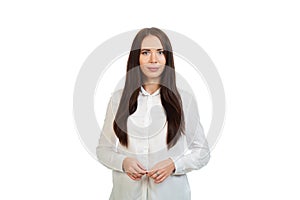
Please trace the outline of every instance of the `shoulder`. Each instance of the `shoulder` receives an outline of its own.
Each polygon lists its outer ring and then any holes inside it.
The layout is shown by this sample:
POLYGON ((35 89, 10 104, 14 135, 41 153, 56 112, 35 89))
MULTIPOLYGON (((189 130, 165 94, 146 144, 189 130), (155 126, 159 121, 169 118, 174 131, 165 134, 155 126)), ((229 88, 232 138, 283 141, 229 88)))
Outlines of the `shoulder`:
POLYGON ((122 96, 123 90, 124 89, 119 89, 117 90, 113 92, 112 91, 111 97, 111 101, 114 103, 119 103, 122 96))
POLYGON ((109 106, 113 113, 116 113, 118 109, 121 97, 122 97, 123 89, 119 89, 117 90, 112 92, 110 98, 109 103, 108 107, 109 106))
POLYGON ((190 103, 194 100, 192 99, 195 99, 194 94, 193 95, 192 91, 182 90, 183 89, 178 89, 178 91, 180 95, 182 102, 183 108, 185 108, 189 107, 190 103))

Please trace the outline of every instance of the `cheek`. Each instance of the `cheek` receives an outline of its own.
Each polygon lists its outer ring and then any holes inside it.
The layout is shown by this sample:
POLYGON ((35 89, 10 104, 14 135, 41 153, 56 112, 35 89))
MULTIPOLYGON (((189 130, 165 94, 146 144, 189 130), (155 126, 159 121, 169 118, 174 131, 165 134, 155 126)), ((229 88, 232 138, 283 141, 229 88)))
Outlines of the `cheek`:
POLYGON ((147 71, 145 68, 146 67, 142 65, 144 64, 140 64, 140 68, 141 72, 145 74, 147 71))
POLYGON ((140 57, 139 60, 139 64, 141 65, 145 64, 145 59, 144 59, 140 57))
POLYGON ((166 64, 166 60, 164 56, 160 58, 159 61, 161 64, 166 64))

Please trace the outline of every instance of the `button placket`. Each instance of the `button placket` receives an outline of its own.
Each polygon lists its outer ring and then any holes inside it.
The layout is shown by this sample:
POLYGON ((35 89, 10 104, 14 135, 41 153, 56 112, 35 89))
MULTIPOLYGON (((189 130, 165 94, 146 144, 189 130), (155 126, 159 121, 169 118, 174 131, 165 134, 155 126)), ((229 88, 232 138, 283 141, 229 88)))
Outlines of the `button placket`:
POLYGON ((149 126, 150 121, 151 123, 151 118, 150 114, 153 102, 152 97, 153 96, 147 95, 146 100, 147 104, 146 102, 147 107, 145 115, 145 125, 148 126, 149 126))
MULTIPOLYGON (((148 93, 142 88, 143 98, 143 105, 147 108, 143 108, 144 116, 142 117, 143 121, 142 125, 143 124, 145 128, 145 132, 143 134, 143 138, 140 142, 140 149, 143 155, 144 164, 145 166, 144 167, 148 170, 150 170, 149 166, 149 162, 151 157, 148 152, 151 152, 150 145, 150 137, 152 133, 150 127, 152 127, 151 122, 152 124, 154 119, 152 119, 151 114, 151 110, 153 106, 153 105, 157 103, 157 91, 156 93, 152 95, 148 93)), ((142 179, 142 199, 147 199, 147 192, 149 188, 149 179, 147 176, 142 179)))
MULTIPOLYGON (((151 112, 153 101, 152 97, 153 96, 149 95, 147 97, 147 113, 146 113, 148 121, 147 122, 148 127, 150 124, 149 123, 151 119, 151 112)), ((149 147, 150 145, 149 140, 149 136, 150 132, 149 128, 147 128, 147 136, 146 143, 144 147, 144 150, 146 154, 147 166, 147 170, 150 170, 149 165, 149 147)), ((147 177, 145 181, 147 187, 146 188, 146 192, 147 192, 149 185, 149 177, 147 177)))

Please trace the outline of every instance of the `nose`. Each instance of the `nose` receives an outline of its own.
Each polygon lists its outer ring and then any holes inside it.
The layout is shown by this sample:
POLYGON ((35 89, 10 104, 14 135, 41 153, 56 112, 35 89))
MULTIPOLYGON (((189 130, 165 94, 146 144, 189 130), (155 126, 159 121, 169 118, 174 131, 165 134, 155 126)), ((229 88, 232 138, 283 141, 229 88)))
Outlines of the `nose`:
POLYGON ((157 63, 157 57, 155 52, 151 52, 150 61, 152 63, 157 63))

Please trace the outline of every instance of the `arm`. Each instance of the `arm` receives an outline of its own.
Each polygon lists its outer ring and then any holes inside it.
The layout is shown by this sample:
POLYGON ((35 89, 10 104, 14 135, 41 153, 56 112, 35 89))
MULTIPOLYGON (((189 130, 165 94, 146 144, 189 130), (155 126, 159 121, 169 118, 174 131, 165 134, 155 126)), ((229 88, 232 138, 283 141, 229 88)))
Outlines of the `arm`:
POLYGON ((114 116, 113 107, 113 101, 111 97, 108 105, 105 119, 102 131, 100 136, 99 143, 96 149, 96 153, 98 158, 101 163, 110 169, 122 172, 126 172, 127 175, 132 179, 137 181, 141 179, 142 175, 146 174, 146 170, 136 158, 128 157, 121 153, 117 149, 118 139, 113 129, 114 116))
POLYGON ((117 138, 113 129, 114 114, 113 111, 113 103, 112 98, 111 98, 108 105, 104 122, 103 128, 100 136, 99 143, 96 149, 96 152, 98 159, 102 164, 111 169, 123 172, 122 168, 123 160, 124 160, 126 156, 122 154, 117 151, 117 146, 118 138, 117 138))
POLYGON ((172 175, 179 175, 184 174, 193 170, 196 170, 201 168, 207 164, 210 158, 210 153, 207 141, 200 121, 197 104, 195 99, 193 96, 189 96, 190 101, 189 105, 182 105, 184 106, 185 128, 186 128, 185 133, 186 142, 187 146, 182 154, 176 157, 171 157, 174 163, 175 167, 175 171, 172 175))

